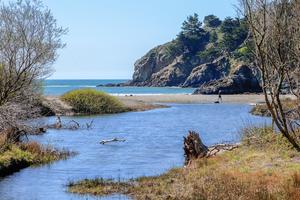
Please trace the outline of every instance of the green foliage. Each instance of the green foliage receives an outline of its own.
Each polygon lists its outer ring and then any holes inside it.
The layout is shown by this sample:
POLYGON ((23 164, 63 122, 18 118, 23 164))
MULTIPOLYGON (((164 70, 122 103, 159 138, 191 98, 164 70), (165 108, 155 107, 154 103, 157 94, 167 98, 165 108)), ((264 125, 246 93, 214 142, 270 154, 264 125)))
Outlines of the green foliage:
POLYGON ((209 40, 209 33, 206 32, 202 27, 202 23, 199 19, 197 13, 193 15, 188 17, 186 21, 183 22, 182 26, 182 30, 178 36, 179 41, 183 44, 183 45, 190 53, 194 53, 201 49, 209 40))
POLYGON ((241 55, 245 55, 249 52, 249 48, 246 46, 244 46, 240 48, 239 47, 238 51, 241 55))
POLYGON ((72 106, 75 112, 85 114, 106 114, 117 113, 126 111, 125 106, 115 97, 109 95, 103 92, 91 89, 80 89, 78 90, 74 90, 67 93, 62 96, 62 100, 66 102, 72 106))
POLYGON ((239 47, 241 48, 236 49, 234 53, 235 58, 238 59, 243 60, 241 61, 251 62, 253 60, 253 56, 252 49, 254 49, 254 45, 252 41, 249 41, 244 44, 239 47))
POLYGON ((217 17, 213 15, 209 15, 204 18, 203 23, 199 20, 198 15, 195 14, 190 16, 183 22, 181 31, 176 39, 166 45, 166 55, 170 58, 176 57, 178 55, 183 54, 185 60, 196 58, 202 62, 210 62, 214 60, 225 52, 233 58, 239 61, 250 63, 253 61, 252 49, 254 49, 253 42, 247 40, 248 34, 248 27, 245 19, 233 18, 228 17, 223 22, 217 17))
POLYGON ((20 149, 20 148, 15 145, 12 145, 8 150, 0 154, 0 168, 2 167, 6 167, 10 166, 13 162, 18 162, 25 161, 29 163, 31 163, 33 159, 33 155, 29 152, 24 151, 20 149))
POLYGON ((215 28, 221 25, 222 21, 217 17, 214 15, 207 15, 209 16, 205 16, 204 19, 204 24, 206 27, 215 28))
POLYGON ((212 48, 209 48, 203 51, 200 51, 198 54, 198 56, 202 61, 211 62, 219 56, 220 56, 221 52, 220 54, 220 49, 219 49, 215 47, 210 47, 212 48))
POLYGON ((218 35, 216 31, 212 31, 210 34, 210 42, 213 43, 217 42, 218 40, 218 35))
POLYGON ((223 38, 221 42, 221 46, 228 51, 233 51, 237 48, 244 42, 248 35, 248 28, 244 19, 237 19, 239 18, 234 19, 229 17, 223 21, 221 26, 220 29, 223 34, 223 38))
POLYGON ((169 43, 166 47, 166 52, 168 57, 176 56, 177 55, 182 53, 183 51, 183 47, 179 41, 177 40, 173 40, 173 41, 169 43))

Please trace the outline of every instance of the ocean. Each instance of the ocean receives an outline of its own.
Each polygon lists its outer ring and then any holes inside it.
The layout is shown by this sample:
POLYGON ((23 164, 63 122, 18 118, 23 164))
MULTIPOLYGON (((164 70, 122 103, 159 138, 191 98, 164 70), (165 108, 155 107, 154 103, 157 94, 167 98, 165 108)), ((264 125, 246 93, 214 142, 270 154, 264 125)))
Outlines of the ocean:
POLYGON ((123 83, 129 80, 118 80, 114 79, 110 80, 51 80, 49 79, 45 81, 43 88, 44 95, 58 96, 75 89, 86 88, 92 88, 97 90, 106 92, 113 95, 117 95, 121 96, 126 95, 144 95, 165 94, 191 94, 196 88, 190 88, 168 87, 97 87, 97 85, 102 85, 110 83, 123 83))

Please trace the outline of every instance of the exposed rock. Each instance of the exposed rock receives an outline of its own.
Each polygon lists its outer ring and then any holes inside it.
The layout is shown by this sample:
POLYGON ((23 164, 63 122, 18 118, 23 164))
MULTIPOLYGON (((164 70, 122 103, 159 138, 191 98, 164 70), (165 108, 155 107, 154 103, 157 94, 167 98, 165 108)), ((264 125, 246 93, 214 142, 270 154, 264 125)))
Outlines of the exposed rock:
POLYGON ((230 75, 227 77, 216 80, 214 80, 202 85, 201 87, 194 92, 194 94, 218 94, 219 90, 223 94, 229 94, 250 93, 257 93, 262 91, 261 87, 258 80, 249 67, 245 65, 241 65, 230 75))
POLYGON ((144 56, 135 62, 135 67, 133 76, 132 85, 150 85, 152 84, 148 82, 152 80, 152 77, 155 73, 157 77, 160 77, 158 72, 172 64, 172 62, 174 66, 177 56, 181 55, 183 53, 179 50, 180 51, 172 51, 172 53, 170 53, 170 49, 173 44, 174 46, 174 42, 170 42, 163 45, 161 45, 151 50, 144 56))
POLYGON ((183 56, 179 56, 170 64, 163 68, 159 71, 151 75, 151 78, 146 82, 145 82, 147 86, 156 86, 160 87, 167 86, 178 86, 184 83, 193 66, 190 62, 183 59, 183 56))
POLYGON ((220 58, 211 63, 209 63, 203 64, 193 69, 191 73, 182 86, 185 87, 199 87, 203 84, 212 80, 216 80, 224 77, 228 74, 230 67, 229 59, 225 57, 220 57, 220 58))

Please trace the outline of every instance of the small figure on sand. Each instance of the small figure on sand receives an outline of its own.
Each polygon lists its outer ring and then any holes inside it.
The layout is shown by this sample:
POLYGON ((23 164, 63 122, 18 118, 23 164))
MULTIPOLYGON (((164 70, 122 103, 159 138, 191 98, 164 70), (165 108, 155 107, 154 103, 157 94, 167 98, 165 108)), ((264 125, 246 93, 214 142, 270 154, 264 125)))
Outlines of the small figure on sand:
POLYGON ((222 100, 222 94, 221 96, 222 90, 219 90, 218 95, 218 100, 221 104, 222 100))

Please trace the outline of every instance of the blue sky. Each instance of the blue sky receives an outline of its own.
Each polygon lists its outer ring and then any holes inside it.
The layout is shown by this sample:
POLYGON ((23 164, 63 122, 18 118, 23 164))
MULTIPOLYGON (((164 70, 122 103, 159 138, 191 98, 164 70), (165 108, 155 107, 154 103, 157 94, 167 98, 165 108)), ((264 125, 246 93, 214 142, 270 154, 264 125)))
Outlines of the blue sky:
POLYGON ((236 16, 236 12, 234 6, 237 0, 125 0, 43 0, 44 4, 51 9, 59 24, 69 29, 68 34, 64 37, 67 47, 59 51, 60 57, 54 65, 55 73, 49 78, 54 79, 130 79, 134 69, 134 62, 152 48, 158 45, 169 41, 176 37, 180 29, 182 23, 189 14, 198 13, 201 19, 208 14, 214 14, 221 18, 228 16, 236 16))

